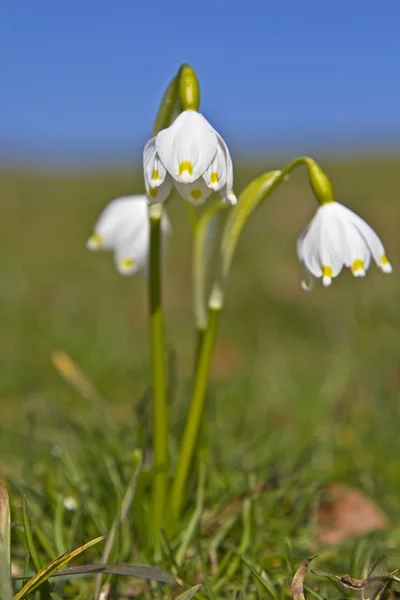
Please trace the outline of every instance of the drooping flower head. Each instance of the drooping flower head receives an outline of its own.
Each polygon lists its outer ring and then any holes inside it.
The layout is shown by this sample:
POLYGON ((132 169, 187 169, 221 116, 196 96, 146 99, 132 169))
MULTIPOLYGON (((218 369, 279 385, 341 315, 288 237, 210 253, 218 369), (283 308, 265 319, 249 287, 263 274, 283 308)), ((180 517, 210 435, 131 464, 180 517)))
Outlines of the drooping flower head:
POLYGON ((200 113, 194 110, 186 110, 180 114, 168 128, 162 130, 147 142, 144 149, 144 174, 146 189, 150 203, 165 201, 174 183, 178 191, 186 200, 195 205, 201 204, 214 191, 218 191, 223 199, 231 204, 235 204, 237 200, 233 190, 233 166, 229 151, 223 139, 200 113))
POLYGON ((297 246, 298 255, 310 276, 310 282, 302 282, 302 287, 309 290, 312 286, 313 278, 322 278, 323 286, 329 286, 334 278, 338 276, 344 266, 349 267, 355 277, 364 277, 371 261, 371 256, 384 273, 391 273, 392 267, 387 258, 383 244, 377 234, 365 221, 352 211, 336 201, 329 201, 321 205, 307 228, 299 238, 297 246))
MULTIPOLYGON (((104 209, 95 225, 93 234, 87 242, 87 248, 92 251, 101 250, 109 250, 114 252, 115 265, 121 275, 132 275, 140 271, 146 271, 148 262, 150 227, 148 213, 148 203, 146 195, 141 194, 121 197, 113 200, 104 209)), ((164 247, 170 230, 169 220, 164 210, 161 222, 161 227, 164 247)))

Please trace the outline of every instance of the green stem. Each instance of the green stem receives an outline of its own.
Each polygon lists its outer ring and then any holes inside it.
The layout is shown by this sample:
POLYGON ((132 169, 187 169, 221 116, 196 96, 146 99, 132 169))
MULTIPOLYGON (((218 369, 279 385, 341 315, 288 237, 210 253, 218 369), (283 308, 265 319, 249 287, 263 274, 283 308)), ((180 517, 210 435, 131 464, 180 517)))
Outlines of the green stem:
POLYGON ((179 519, 185 498, 187 481, 193 457, 195 452, 203 418, 210 367, 218 326, 220 310, 220 306, 216 306, 210 305, 208 313, 208 324, 201 340, 201 345, 199 349, 193 392, 190 404, 188 416, 183 437, 181 442, 175 476, 172 487, 171 496, 171 509, 172 515, 175 520, 179 519))
POLYGON ((164 330, 162 303, 161 254, 161 223, 162 205, 157 204, 151 206, 149 210, 150 222, 150 265, 149 280, 150 336, 152 383, 152 392, 153 444, 154 466, 153 489, 153 505, 155 534, 158 539, 163 524, 168 482, 168 415, 167 392, 167 381, 164 330))
POLYGON ((205 333, 205 328, 197 328, 196 333, 196 343, 194 359, 194 367, 193 372, 196 372, 199 360, 200 353, 202 346, 205 333))

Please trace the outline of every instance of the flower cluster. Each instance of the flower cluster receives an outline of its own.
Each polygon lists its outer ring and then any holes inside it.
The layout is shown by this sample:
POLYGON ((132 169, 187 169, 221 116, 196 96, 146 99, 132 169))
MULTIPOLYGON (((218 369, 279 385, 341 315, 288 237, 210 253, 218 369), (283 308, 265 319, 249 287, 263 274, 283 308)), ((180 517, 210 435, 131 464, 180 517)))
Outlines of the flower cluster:
MULTIPOLYGON (((116 267, 121 274, 129 275, 146 269, 149 251, 149 235, 148 204, 164 202, 169 195, 173 185, 181 196, 195 206, 201 204, 215 191, 219 193, 223 200, 233 206, 238 201, 233 191, 233 166, 228 147, 220 135, 197 110, 183 110, 168 128, 163 129, 146 143, 143 156, 144 180, 147 196, 129 196, 115 200, 108 205, 99 218, 93 235, 86 244, 90 250, 105 249, 114 251, 116 267)), ((300 237, 297 246, 299 260, 303 263, 308 275, 308 280, 302 283, 303 289, 311 289, 315 277, 321 279, 324 286, 329 286, 334 278, 338 276, 344 266, 350 268, 355 277, 364 277, 372 258, 384 273, 390 273, 392 268, 387 258, 382 242, 372 228, 356 214, 338 202, 333 201, 332 191, 330 186, 331 195, 324 200, 317 196, 321 204, 310 224, 300 237)), ((315 162, 313 168, 314 181, 329 181, 315 162)), ((164 242, 170 228, 168 219, 164 211, 162 230, 164 242)))

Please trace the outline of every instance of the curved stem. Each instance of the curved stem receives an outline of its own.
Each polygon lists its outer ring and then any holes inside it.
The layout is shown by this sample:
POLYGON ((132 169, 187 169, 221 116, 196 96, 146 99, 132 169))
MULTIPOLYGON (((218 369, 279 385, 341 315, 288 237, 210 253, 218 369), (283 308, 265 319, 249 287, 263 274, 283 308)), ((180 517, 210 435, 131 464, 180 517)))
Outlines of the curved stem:
MULTIPOLYGON (((221 290, 227 278, 231 265, 236 246, 241 232, 249 216, 260 203, 259 201, 256 206, 251 206, 249 211, 245 218, 239 224, 238 232, 236 234, 233 246, 226 253, 226 249, 229 245, 229 242, 237 214, 241 207, 241 198, 246 192, 257 180, 253 180, 241 193, 238 200, 238 203, 231 212, 226 224, 222 238, 221 244, 222 254, 222 258, 219 273, 217 276, 217 283, 221 290)), ((282 170, 278 171, 272 171, 259 178, 270 175, 267 188, 262 198, 262 202, 284 181, 288 178, 289 174, 298 166, 303 165, 307 167, 311 180, 311 171, 317 165, 313 159, 309 157, 299 157, 294 160, 282 170)))
MULTIPOLYGON (((207 321, 204 314, 199 310, 198 328, 202 333, 199 337, 193 393, 190 404, 188 416, 179 451, 178 460, 171 495, 171 509, 172 515, 175 520, 179 519, 185 499, 187 482, 192 461, 196 449, 204 413, 209 374, 216 337, 220 312, 223 305, 223 286, 229 270, 233 253, 232 251, 229 261, 216 280, 212 289, 209 304, 207 321)), ((268 188, 265 198, 286 178, 293 169, 302 164, 306 165, 310 169, 315 163, 311 158, 301 157, 296 159, 283 169, 268 188)), ((198 304, 201 308, 199 293, 198 298, 198 304)))
POLYGON ((192 398, 190 403, 189 412, 183 436, 180 447, 175 476, 172 487, 171 498, 171 511, 174 519, 178 520, 185 500, 187 481, 192 460, 196 449, 204 411, 210 366, 218 327, 220 308, 210 306, 208 313, 208 324, 201 341, 198 357, 192 398))
POLYGON ((168 418, 167 383, 164 330, 162 302, 161 253, 161 223, 162 205, 152 205, 149 210, 150 224, 150 253, 149 294, 149 308, 152 386, 153 451, 154 455, 153 502, 155 537, 159 536, 163 523, 168 482, 168 418))

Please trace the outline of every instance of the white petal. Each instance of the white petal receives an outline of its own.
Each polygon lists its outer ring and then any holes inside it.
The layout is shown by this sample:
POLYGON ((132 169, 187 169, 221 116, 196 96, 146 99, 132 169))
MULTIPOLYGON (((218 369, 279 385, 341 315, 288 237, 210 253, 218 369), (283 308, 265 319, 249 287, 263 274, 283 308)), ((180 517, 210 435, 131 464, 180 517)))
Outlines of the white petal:
POLYGON ((93 234, 87 241, 86 246, 88 250, 95 251, 102 249, 103 243, 103 241, 101 237, 98 233, 93 233, 93 234))
POLYGON ((370 264, 371 254, 370 250, 363 237, 359 231, 350 220, 345 220, 341 219, 346 232, 346 238, 347 244, 345 265, 350 268, 355 277, 364 277, 370 264))
MULTIPOLYGON (((217 151, 218 155, 213 162, 215 162, 220 156, 226 165, 226 178, 223 185, 220 186, 219 190, 221 198, 226 202, 234 205, 238 202, 233 190, 233 166, 231 156, 227 145, 222 136, 209 124, 208 125, 218 138, 218 147, 217 151)), ((209 167, 207 171, 211 174, 214 171, 209 167)), ((205 176, 205 180, 208 186, 209 180, 205 176)), ((212 186, 215 191, 218 188, 212 186)), ((218 173, 217 169, 214 170, 218 173)))
POLYGON ((297 251, 299 259, 303 266, 305 273, 305 278, 301 282, 301 286, 304 291, 310 291, 314 288, 315 278, 313 274, 309 271, 304 263, 303 257, 302 246, 304 237, 307 231, 307 229, 299 238, 297 242, 297 251))
POLYGON ((156 138, 156 149, 161 161, 166 169, 175 180, 181 183, 192 183, 202 176, 213 160, 216 154, 218 143, 216 135, 205 118, 195 111, 189 110, 181 113, 169 127, 159 132, 156 138))
POLYGON ((175 185, 179 193, 182 197, 188 201, 193 205, 198 205, 202 204, 213 191, 213 190, 206 185, 203 178, 200 177, 198 180, 193 183, 184 184, 176 182, 175 185))
POLYGON ((155 137, 153 137, 146 143, 143 155, 144 176, 146 187, 154 189, 161 186, 165 179, 167 173, 156 152, 155 137))
POLYGON ((322 282, 324 286, 329 286, 333 278, 339 274, 345 262, 346 251, 347 245, 345 229, 338 215, 334 205, 335 203, 320 206, 308 227, 299 238, 297 248, 299 258, 304 264, 307 270, 315 277, 322 277, 322 282))
POLYGON ((392 266, 388 261, 384 247, 380 239, 374 230, 370 226, 370 225, 355 213, 346 207, 338 203, 342 214, 346 216, 351 223, 356 227, 367 244, 376 263, 384 272, 389 273, 392 271, 392 266))
MULTIPOLYGON (((115 248, 114 259, 117 270, 122 275, 133 275, 140 271, 146 272, 148 267, 150 236, 150 231, 148 219, 148 208, 146 204, 147 227, 142 228, 137 234, 132 236, 128 239, 123 241, 115 248)), ((164 255, 171 230, 170 221, 165 211, 163 211, 161 222, 161 229, 162 235, 161 250, 164 255)))
POLYGON ((101 214, 94 228, 94 234, 87 244, 89 249, 95 249, 99 248, 107 250, 114 249, 117 245, 142 228, 148 227, 147 210, 147 198, 143 195, 133 195, 119 198, 112 201, 108 204, 101 214))
POLYGON ((150 182, 152 181, 156 158, 156 139, 157 138, 153 137, 147 141, 144 147, 143 156, 143 161, 144 177, 146 184, 150 186, 150 182))
POLYGON ((237 198, 232 188, 229 188, 226 184, 219 192, 220 195, 223 201, 232 205, 236 205, 237 203, 237 198))
POLYGON ((322 279, 322 283, 324 287, 329 287, 331 285, 332 281, 332 277, 328 275, 323 275, 322 279))
POLYGON ((227 152, 226 156, 227 160, 226 175, 226 183, 224 187, 220 191, 221 196, 224 201, 233 205, 237 204, 237 199, 234 193, 233 188, 233 166, 231 158, 228 150, 225 144, 226 152, 227 152))
POLYGON ((322 271, 319 258, 320 230, 320 214, 318 210, 309 225, 300 236, 297 243, 297 250, 300 261, 303 262, 306 268, 314 277, 318 278, 322 276, 322 271))
POLYGON ((164 202, 170 194, 172 186, 172 178, 166 173, 164 180, 159 187, 152 187, 145 181, 146 186, 147 198, 148 204, 154 204, 164 202))
POLYGON ((160 160, 158 156, 156 156, 153 173, 152 174, 152 178, 149 185, 153 188, 157 188, 163 184, 167 175, 167 172, 164 166, 160 160))
POLYGON ((122 275, 132 275, 145 269, 148 261, 148 253, 149 241, 148 237, 140 236, 128 244, 122 245, 116 248, 114 255, 114 259, 117 270, 122 275))
POLYGON ((332 271, 332 275, 325 278, 337 277, 342 269, 345 262, 346 251, 347 245, 345 229, 335 209, 334 203, 330 203, 320 207, 322 214, 320 234, 320 260, 323 273, 324 273, 324 267, 329 267, 332 271))
POLYGON ((224 145, 220 139, 218 139, 217 151, 215 157, 203 176, 206 185, 215 191, 218 191, 226 185, 227 177, 227 157, 224 145))

